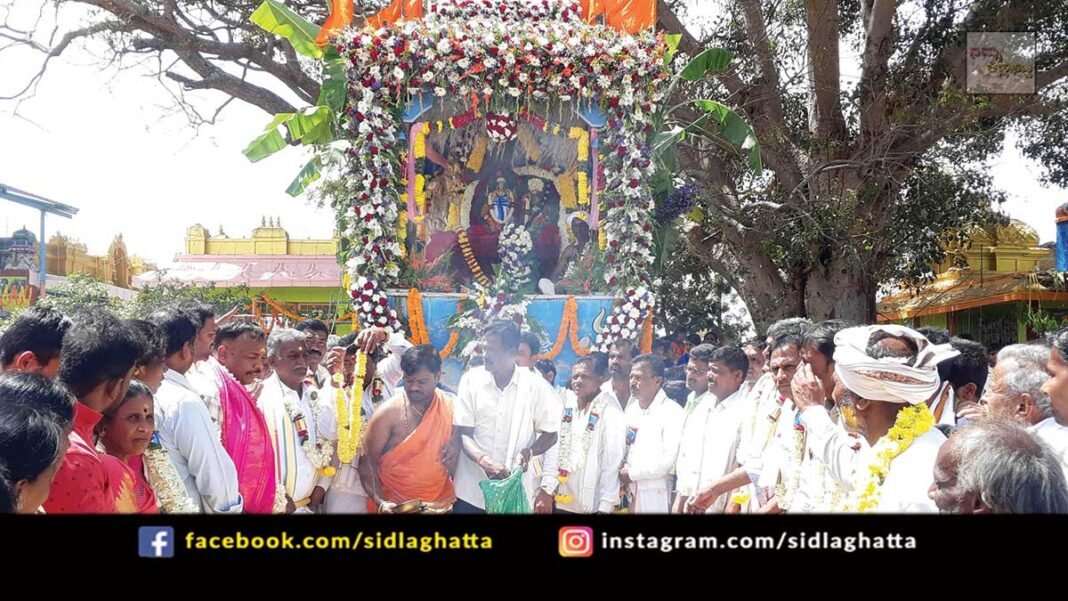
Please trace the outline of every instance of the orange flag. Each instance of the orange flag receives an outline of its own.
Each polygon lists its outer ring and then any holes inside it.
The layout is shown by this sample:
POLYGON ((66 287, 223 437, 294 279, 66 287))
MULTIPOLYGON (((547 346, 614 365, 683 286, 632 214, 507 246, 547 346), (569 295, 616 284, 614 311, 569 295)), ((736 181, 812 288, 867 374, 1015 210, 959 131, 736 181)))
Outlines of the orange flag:
POLYGON ((604 10, 607 26, 629 33, 635 34, 655 26, 656 20, 656 10, 657 4, 656 0, 607 0, 604 10))
POLYGON ((376 28, 391 24, 400 20, 410 20, 419 19, 424 16, 423 0, 393 0, 389 5, 384 8, 378 13, 368 18, 367 22, 372 28, 376 28))
POLYGON ((581 13, 586 23, 592 23, 596 18, 596 17, 605 13, 606 3, 615 3, 616 0, 583 0, 581 4, 581 13))
POLYGON ((402 14, 403 6, 402 0, 393 0, 390 4, 374 15, 367 18, 367 22, 372 28, 376 28, 391 24, 400 18, 402 14))
POLYGON ((421 19, 424 15, 423 8, 423 4, 422 0, 404 0, 403 16, 407 20, 421 19))
POLYGON ((323 45, 336 33, 351 23, 354 15, 354 11, 353 0, 331 0, 330 13, 321 28, 316 39, 316 44, 323 45))

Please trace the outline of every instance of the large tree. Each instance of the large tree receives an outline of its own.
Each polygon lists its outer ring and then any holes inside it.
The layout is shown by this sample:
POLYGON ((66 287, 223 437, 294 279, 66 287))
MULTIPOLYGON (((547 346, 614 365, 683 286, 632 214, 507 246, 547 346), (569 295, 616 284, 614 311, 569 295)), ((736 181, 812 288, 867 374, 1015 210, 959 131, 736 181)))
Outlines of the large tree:
MULTIPOLYGON (((752 178, 740 163, 699 139, 680 151, 679 168, 700 184, 703 218, 689 236, 691 252, 737 288, 759 327, 786 315, 866 321, 874 319, 876 290, 881 283, 922 280, 942 253, 941 234, 992 219, 991 203, 1000 199, 983 168, 983 160, 1001 151, 1006 130, 1016 125, 1033 132, 1059 132, 1041 140, 1025 136, 1024 152, 1049 166, 1048 177, 1065 181, 1065 107, 1068 70, 1068 3, 1063 0, 797 0, 734 0, 721 2, 728 10, 715 14, 701 39, 676 16, 682 2, 661 2, 661 26, 684 34, 680 49, 693 56, 709 45, 730 49, 737 56, 730 68, 715 73, 715 79, 685 93, 722 98, 745 114, 760 139, 765 176, 752 178), (1037 31, 1036 95, 974 95, 966 92, 966 35, 970 31, 1037 31), (860 78, 849 79, 840 72, 843 54, 854 54, 860 78)), ((679 111, 680 121, 692 121, 696 116, 679 111)))
MULTIPOLYGON (((659 0, 659 27, 683 35, 679 50, 692 57, 709 47, 727 48, 736 55, 729 68, 677 89, 675 101, 698 98, 723 100, 746 116, 759 137, 764 173, 757 176, 727 147, 694 135, 678 145, 672 168, 698 185, 700 224, 688 231, 688 251, 732 285, 746 301, 758 327, 787 314, 871 321, 878 284, 924 278, 932 260, 941 257, 940 233, 991 219, 990 203, 998 197, 982 167, 983 160, 1000 152, 1007 128, 1020 126, 1025 153, 1046 163, 1051 181, 1068 182, 1068 120, 1063 109, 1068 93, 1068 0, 659 0), (965 33, 969 31, 1024 31, 1038 31, 1037 94, 982 96, 965 93, 965 33), (840 73, 841 56, 856 55, 857 78, 840 73)), ((108 40, 109 60, 125 63, 151 58, 162 83, 184 90, 215 90, 258 107, 269 113, 288 112, 315 102, 319 92, 318 69, 302 63, 287 42, 262 33, 247 20, 259 0, 40 0, 43 8, 89 7, 79 28, 43 33, 31 23, 0 22, 0 58, 9 46, 30 46, 41 53, 41 71, 23 86, 6 82, 1 94, 17 97, 31 93, 50 60, 84 37, 108 40)), ((311 20, 322 21, 326 4, 318 0, 289 0, 288 5, 311 20)), ((665 127, 693 126, 699 106, 685 105, 670 113, 665 127)), ((195 121, 211 121, 208 110, 193 106, 187 111, 195 121)), ((368 14, 385 2, 357 2, 357 14, 368 14)), ((0 0, 1 10, 31 0, 0 0)))

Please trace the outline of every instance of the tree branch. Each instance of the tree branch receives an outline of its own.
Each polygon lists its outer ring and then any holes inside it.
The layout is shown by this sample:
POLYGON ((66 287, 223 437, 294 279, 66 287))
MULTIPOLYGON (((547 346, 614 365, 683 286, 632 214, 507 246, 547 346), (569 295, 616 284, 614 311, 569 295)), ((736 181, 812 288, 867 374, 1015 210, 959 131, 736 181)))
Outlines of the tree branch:
POLYGON ((753 92, 747 100, 762 106, 761 111, 750 113, 753 128, 757 131, 769 167, 776 172, 778 181, 787 189, 793 188, 801 179, 801 169, 795 149, 790 141, 786 124, 778 73, 759 0, 739 0, 743 9, 749 41, 755 50, 761 70, 760 76, 752 86, 753 92))
POLYGON ((665 0, 658 0, 657 5, 657 20, 660 27, 663 31, 670 33, 677 33, 682 35, 678 49, 691 57, 695 57, 699 53, 704 50, 703 46, 684 26, 678 18, 674 11, 673 7, 665 0))
POLYGON ((847 132, 840 100, 839 43, 838 22, 838 0, 806 0, 806 19, 809 32, 807 45, 810 82, 815 98, 811 131, 820 140, 843 140, 847 132))
POLYGON ((860 97, 862 105, 860 131, 862 145, 876 138, 885 130, 888 120, 886 112, 886 92, 885 87, 888 61, 892 51, 891 36, 893 32, 893 20, 896 9, 896 0, 872 0, 870 7, 870 16, 865 24, 867 34, 862 63, 862 72, 860 86, 860 97))
POLYGON ((1040 72, 1036 74, 1036 92, 1040 91, 1046 88, 1060 80, 1068 76, 1068 60, 1065 60, 1057 65, 1045 71, 1040 72))
POLYGON ((58 44, 49 50, 39 70, 19 92, 10 96, 0 96, 0 100, 10 100, 19 98, 34 89, 45 73, 49 63, 54 58, 61 55, 73 41, 99 33, 107 31, 115 32, 124 31, 130 31, 130 25, 117 21, 106 21, 65 33, 58 44))
POLYGON ((201 81, 197 81, 176 73, 168 72, 167 77, 182 84, 188 89, 215 89, 259 107, 272 114, 295 111, 296 107, 271 91, 233 76, 214 65, 195 52, 188 50, 180 49, 176 51, 186 65, 202 77, 201 81))

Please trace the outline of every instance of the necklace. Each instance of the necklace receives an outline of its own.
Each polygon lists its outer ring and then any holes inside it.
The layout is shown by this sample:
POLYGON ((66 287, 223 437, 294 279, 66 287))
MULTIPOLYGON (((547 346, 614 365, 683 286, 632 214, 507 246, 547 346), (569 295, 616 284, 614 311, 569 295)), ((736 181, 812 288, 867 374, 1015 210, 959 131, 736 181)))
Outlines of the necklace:
POLYGON ((405 400, 404 423, 406 432, 410 432, 409 419, 409 412, 415 412, 419 417, 420 421, 423 419, 426 409, 419 411, 409 399, 405 392, 405 400))

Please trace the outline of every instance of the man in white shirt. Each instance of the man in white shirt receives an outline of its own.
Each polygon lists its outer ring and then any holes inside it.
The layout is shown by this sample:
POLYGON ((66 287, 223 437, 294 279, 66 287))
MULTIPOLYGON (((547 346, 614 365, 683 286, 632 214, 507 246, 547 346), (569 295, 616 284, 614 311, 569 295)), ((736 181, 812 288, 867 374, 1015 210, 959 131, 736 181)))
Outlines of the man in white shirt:
POLYGON ((274 442, 276 474, 279 482, 285 489, 290 504, 286 512, 311 513, 324 500, 329 478, 321 473, 330 466, 335 447, 320 431, 318 425, 322 412, 334 410, 332 395, 322 393, 315 387, 304 382, 308 373, 307 360, 307 335, 294 329, 276 329, 269 335, 267 343, 268 359, 274 372, 264 383, 259 402, 274 442))
POLYGON ((621 482, 628 488, 628 511, 632 513, 656 513, 665 514, 669 512, 671 488, 668 480, 677 458, 685 414, 684 409, 669 399, 662 389, 666 365, 661 357, 649 354, 637 356, 632 363, 630 381, 632 398, 625 411, 628 428, 634 439, 628 450, 624 466, 620 473, 621 482))
POLYGON ((625 409, 631 397, 630 382, 630 375, 635 348, 632 341, 621 339, 612 343, 609 347, 609 371, 611 379, 602 385, 602 391, 606 393, 618 404, 621 409, 625 409))
POLYGON ((686 367, 686 385, 689 392, 685 408, 685 419, 678 457, 675 470, 677 494, 672 505, 672 513, 680 513, 685 505, 687 495, 692 495, 695 490, 684 494, 692 485, 692 478, 698 470, 704 437, 704 428, 708 405, 704 401, 708 397, 709 375, 709 361, 716 347, 706 344, 701 344, 690 350, 686 367))
POLYGON ((154 398, 154 418, 159 437, 195 505, 205 513, 240 513, 243 508, 236 467, 221 443, 219 425, 213 422, 203 399, 186 376, 194 361, 194 346, 198 330, 194 317, 186 311, 165 310, 154 313, 149 319, 163 331, 166 338, 167 365, 164 380, 154 398))
POLYGON ((963 415, 967 417, 983 417, 987 415, 995 419, 1020 423, 1048 443, 1061 459, 1068 475, 1068 428, 1059 424, 1054 416, 1050 396, 1043 390, 1051 377, 1047 367, 1051 360, 1051 348, 1038 344, 1015 344, 1004 347, 997 355, 997 360, 979 410, 963 415))
MULTIPOLYGON (((549 384, 535 371, 517 367, 515 362, 519 344, 520 331, 513 321, 496 321, 486 328, 483 347, 484 366, 470 370, 461 378, 454 413, 454 436, 459 436, 463 452, 454 478, 457 500, 453 513, 482 513, 485 509, 484 497, 479 484, 482 479, 505 479, 517 468, 526 469, 531 458, 542 454, 556 443, 562 412, 561 402, 549 384)), ((540 513, 551 512, 558 474, 542 474, 540 491, 529 490, 536 482, 524 478, 528 497, 535 496, 534 511, 540 513)))
POLYGON ((620 488, 619 473, 623 463, 626 446, 626 423, 624 413, 608 395, 601 391, 601 386, 608 378, 607 366, 591 355, 579 359, 572 368, 571 389, 564 394, 564 410, 558 442, 546 455, 546 474, 556 474, 559 481, 555 498, 557 513, 611 513, 620 502, 620 488))
POLYGON ((845 511, 908 513, 937 511, 927 492, 931 486, 936 455, 946 436, 933 426, 935 421, 926 402, 941 386, 937 365, 958 353, 949 344, 933 345, 917 331, 898 325, 880 325, 844 329, 836 335, 834 360, 837 379, 833 397, 841 412, 843 430, 832 424, 822 403, 823 389, 807 367, 798 376, 797 396, 801 412, 800 420, 809 436, 808 447, 816 458, 823 462, 847 492, 845 511), (902 439, 888 437, 894 427, 902 432, 902 439))
POLYGON ((307 337, 308 365, 309 373, 315 387, 324 390, 330 387, 330 372, 323 363, 327 349, 327 341, 329 337, 329 329, 325 323, 317 319, 306 319, 295 326, 296 330, 304 333, 307 337))
MULTIPOLYGON (((736 468, 714 482, 698 490, 693 506, 699 510, 711 506, 719 497, 740 488, 747 497, 740 509, 751 514, 769 502, 775 488, 768 490, 759 484, 764 468, 765 455, 771 455, 779 428, 784 413, 792 412, 793 406, 788 402, 790 383, 801 360, 800 349, 804 333, 812 324, 809 320, 801 318, 788 318, 777 322, 768 328, 763 350, 760 356, 766 372, 747 389, 742 419, 739 427, 736 468)), ((747 358, 753 356, 760 343, 750 343, 746 349, 747 358)), ((752 363, 746 378, 753 376, 752 363)))
MULTIPOLYGON (((748 357, 739 347, 725 346, 713 351, 709 358, 708 395, 703 404, 687 417, 687 426, 692 428, 689 435, 697 437, 696 454, 684 461, 681 449, 677 471, 679 495, 674 512, 679 513, 685 509, 690 512, 723 513, 729 499, 725 494, 701 507, 689 502, 698 492, 731 472, 735 464, 738 439, 737 434, 746 409, 742 390, 748 369, 748 357)), ((694 354, 698 347, 691 351, 691 362, 694 354)))

